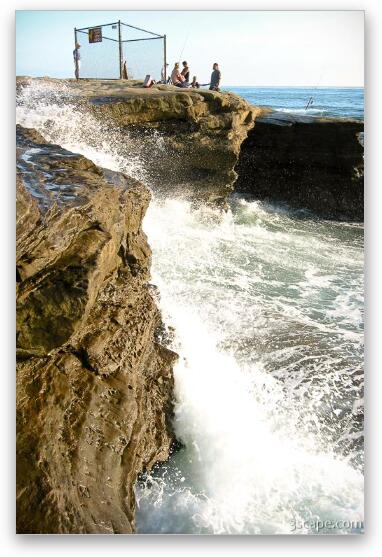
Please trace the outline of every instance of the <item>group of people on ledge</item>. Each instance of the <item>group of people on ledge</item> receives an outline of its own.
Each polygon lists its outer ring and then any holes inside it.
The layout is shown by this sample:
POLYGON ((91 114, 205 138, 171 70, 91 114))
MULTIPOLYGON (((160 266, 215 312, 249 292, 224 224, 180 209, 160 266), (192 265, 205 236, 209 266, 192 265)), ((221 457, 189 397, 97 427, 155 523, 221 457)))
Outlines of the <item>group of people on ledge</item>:
POLYGON ((209 85, 209 89, 212 90, 219 91, 219 89, 221 78, 221 73, 219 69, 218 63, 214 63, 210 83, 204 84, 199 84, 195 75, 190 83, 190 69, 186 60, 182 62, 183 67, 181 71, 179 63, 177 61, 175 64, 168 82, 178 87, 185 88, 191 87, 194 88, 198 88, 202 85, 204 86, 209 85))
MULTIPOLYGON (((183 67, 181 71, 177 61, 170 76, 166 82, 165 76, 166 74, 164 66, 162 69, 161 83, 169 83, 182 88, 198 88, 209 85, 209 90, 220 91, 221 72, 220 72, 218 63, 214 63, 212 72, 210 82, 205 84, 199 84, 195 75, 190 83, 190 69, 186 60, 182 62, 183 67)), ((75 69, 75 76, 78 81, 79 78, 79 73, 81 61, 80 49, 81 45, 76 43, 73 54, 75 69)), ((144 81, 143 87, 150 87, 157 82, 148 74, 144 81)), ((122 79, 128 79, 126 60, 123 64, 122 75, 122 79)))

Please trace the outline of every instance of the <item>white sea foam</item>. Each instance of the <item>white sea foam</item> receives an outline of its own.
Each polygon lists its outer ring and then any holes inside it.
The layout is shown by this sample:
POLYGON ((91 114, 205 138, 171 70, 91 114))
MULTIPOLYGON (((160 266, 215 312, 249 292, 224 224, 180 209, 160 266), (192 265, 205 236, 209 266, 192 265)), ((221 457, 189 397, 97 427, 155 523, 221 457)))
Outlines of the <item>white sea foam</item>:
POLYGON ((140 151, 135 148, 135 143, 131 141, 128 134, 122 134, 115 129, 95 118, 77 98, 71 89, 63 83, 57 84, 35 81, 28 87, 23 88, 18 95, 16 113, 17 123, 25 127, 34 128, 40 132, 45 139, 53 143, 57 143, 71 151, 80 153, 99 165, 114 171, 122 171, 138 179, 145 180, 144 164, 140 156, 140 151))
POLYGON ((296 108, 290 107, 292 108, 278 107, 280 108, 275 108, 277 111, 282 112, 294 114, 318 115, 322 115, 326 114, 324 109, 312 108, 296 108))
MULTIPOLYGON (((137 524, 140 532, 159 531, 231 533, 291 533, 291 521, 345 516, 352 520, 362 520, 363 475, 337 454, 328 434, 332 427, 335 440, 339 428, 332 418, 325 425, 325 415, 337 418, 358 392, 353 392, 343 355, 324 346, 315 353, 306 342, 338 335, 338 348, 347 342, 346 332, 335 322, 327 322, 330 310, 324 309, 327 319, 315 319, 308 312, 325 289, 336 288, 335 262, 331 258, 334 245, 322 234, 307 238, 308 221, 299 234, 295 229, 279 233, 278 228, 287 226, 289 219, 284 213, 267 212, 261 204, 239 201, 233 212, 212 223, 207 210, 193 211, 187 202, 169 200, 152 204, 145 221, 145 229, 151 241, 154 257, 153 278, 160 288, 162 309, 177 331, 178 344, 174 347, 183 355, 176 369, 176 393, 175 432, 186 447, 149 479, 150 489, 143 483, 137 490, 139 505, 137 524), (301 301, 284 293, 292 270, 296 272, 294 284, 301 301), (312 239, 321 246, 321 257, 310 256, 322 270, 308 262, 312 239), (285 245, 298 250, 290 260, 279 256, 285 245), (275 358, 282 362, 281 374, 271 374, 275 358), (271 356, 260 352, 265 337, 265 343, 273 344, 271 356), (289 320, 291 329, 286 338, 278 340, 289 320), (306 287, 313 299, 306 302, 306 287), (271 275, 284 274, 275 281, 271 275), (260 281, 264 292, 258 293, 260 281), (329 257, 322 251, 326 247, 329 257)), ((352 331, 354 344, 362 343, 362 334, 352 331)), ((341 243, 337 243, 338 256, 342 250, 341 243)))

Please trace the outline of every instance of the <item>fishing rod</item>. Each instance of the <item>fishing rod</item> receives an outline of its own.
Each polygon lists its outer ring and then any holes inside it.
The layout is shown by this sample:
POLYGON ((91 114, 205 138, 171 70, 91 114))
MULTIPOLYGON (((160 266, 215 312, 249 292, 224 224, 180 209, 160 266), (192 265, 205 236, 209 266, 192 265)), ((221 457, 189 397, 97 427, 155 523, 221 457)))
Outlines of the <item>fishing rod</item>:
MULTIPOLYGON (((189 29, 186 36, 184 41, 183 46, 178 57, 178 63, 180 63, 181 59, 182 56, 187 43, 190 32, 190 29, 189 29)), ((171 79, 169 75, 167 82, 168 83, 169 83, 171 79)))
POLYGON ((305 112, 312 104, 313 106, 313 99, 312 95, 309 99, 307 104, 305 108, 305 112))
POLYGON ((183 44, 183 47, 178 58, 178 62, 180 63, 183 53, 189 37, 190 31, 191 30, 188 30, 185 40, 183 44))
MULTIPOLYGON (((314 97, 312 96, 311 95, 305 107, 305 111, 311 106, 312 106, 314 101, 314 97)), ((319 84, 320 83, 323 76, 323 72, 321 72, 320 77, 314 89, 315 92, 318 88, 319 84)))

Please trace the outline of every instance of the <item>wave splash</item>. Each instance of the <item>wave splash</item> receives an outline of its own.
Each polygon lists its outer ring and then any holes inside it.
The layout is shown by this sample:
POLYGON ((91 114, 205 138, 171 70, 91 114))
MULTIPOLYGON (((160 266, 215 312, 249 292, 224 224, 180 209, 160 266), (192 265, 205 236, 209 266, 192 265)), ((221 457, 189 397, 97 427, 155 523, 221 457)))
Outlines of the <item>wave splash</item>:
MULTIPOLYGON (((153 251, 153 280, 159 287, 161 308, 168 323, 176 329, 173 347, 181 356, 175 370, 175 433, 184 446, 150 474, 143 476, 137 485, 137 532, 208 533, 292 533, 292 524, 305 521, 296 534, 314 531, 306 521, 323 520, 361 521, 363 517, 362 432, 362 228, 339 223, 327 223, 284 209, 238 198, 232 199, 230 212, 224 214, 207 208, 193 209, 187 201, 154 198, 143 224, 153 251)), ((87 157, 107 169, 123 171, 147 183, 149 149, 116 128, 96 120, 64 85, 34 84, 22 90, 18 98, 17 122, 27 127, 35 127, 46 139, 87 157)), ((348 533, 350 529, 339 529, 332 533, 348 533)), ((150 138, 160 146, 160 137, 150 138)))
MULTIPOLYGON (((291 534, 291 524, 317 520, 361 520, 363 512, 363 479, 361 469, 362 446, 352 442, 359 436, 353 405, 362 396, 362 382, 359 378, 362 348, 362 318, 360 311, 362 284, 361 229, 354 227, 345 242, 341 225, 292 217, 290 212, 235 198, 228 214, 220 215, 210 209, 193 210, 185 201, 169 200, 152 204, 144 224, 153 250, 153 278, 160 288, 162 310, 177 332, 179 341, 173 347, 183 356, 175 369, 176 385, 175 432, 185 446, 168 463, 142 479, 137 489, 137 526, 139 532, 291 534), (331 315, 347 288, 356 297, 344 296, 341 315, 331 315), (359 361, 349 361, 349 350, 358 355, 359 361)), ((306 527, 296 533, 306 533, 310 528, 306 527)))

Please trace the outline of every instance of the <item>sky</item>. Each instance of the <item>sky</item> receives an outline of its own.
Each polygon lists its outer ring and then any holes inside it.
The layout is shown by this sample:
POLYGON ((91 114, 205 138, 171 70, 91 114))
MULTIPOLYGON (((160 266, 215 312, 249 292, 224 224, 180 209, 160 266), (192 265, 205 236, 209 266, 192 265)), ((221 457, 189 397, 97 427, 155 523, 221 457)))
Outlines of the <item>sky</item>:
POLYGON ((364 13, 360 11, 56 11, 16 11, 16 74, 34 76, 73 77, 73 58, 74 28, 94 26, 119 20, 167 36, 167 60, 172 68, 175 61, 188 60, 192 75, 196 74, 200 83, 209 81, 212 64, 218 61, 222 74, 222 85, 229 86, 364 86, 364 13))

